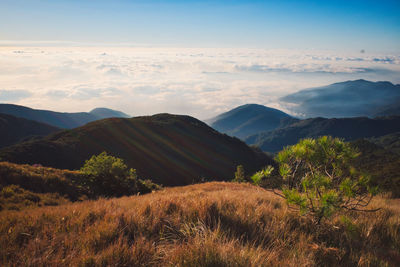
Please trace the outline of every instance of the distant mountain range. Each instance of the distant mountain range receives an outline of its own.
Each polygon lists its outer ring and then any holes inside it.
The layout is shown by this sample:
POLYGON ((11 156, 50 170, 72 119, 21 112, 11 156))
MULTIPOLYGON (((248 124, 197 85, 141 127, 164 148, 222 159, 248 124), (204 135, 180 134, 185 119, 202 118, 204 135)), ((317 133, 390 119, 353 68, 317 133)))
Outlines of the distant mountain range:
POLYGON ((383 117, 372 119, 364 117, 354 118, 343 118, 337 119, 317 118, 302 120, 294 123, 286 127, 267 132, 256 134, 245 139, 246 143, 250 145, 255 145, 259 147, 264 151, 273 152, 279 151, 286 146, 296 144, 301 138, 314 138, 325 135, 329 135, 342 138, 348 141, 355 140, 361 138, 377 137, 393 133, 400 131, 400 116, 393 116, 389 117, 383 117))
POLYGON ((42 137, 61 130, 61 129, 47 124, 41 123, 34 121, 16 117, 11 115, 3 114, 0 113, 0 148, 21 142, 28 139, 38 137, 42 137))
POLYGON ((138 117, 128 119, 124 118, 105 119, 89 123, 81 127, 56 133, 42 139, 17 144, 0 150, 0 160, 18 163, 39 164, 64 169, 78 169, 93 155, 106 151, 112 155, 122 158, 131 167, 136 168, 140 177, 151 179, 155 182, 165 185, 182 185, 203 180, 232 180, 237 165, 242 164, 248 173, 252 173, 269 164, 274 164, 270 158, 260 151, 254 150, 238 139, 219 133, 202 122, 191 117, 166 114, 159 114, 154 116, 138 117))
POLYGON ((397 101, 387 106, 382 107, 379 109, 377 111, 374 115, 375 116, 387 116, 396 115, 400 115, 400 100, 397 101))
POLYGON ((262 132, 272 130, 286 126, 298 121, 298 119, 294 118, 287 114, 279 110, 256 104, 247 104, 235 108, 225 113, 219 115, 207 121, 210 126, 219 131, 226 134, 242 138, 262 132))
POLYGON ((372 117, 390 115, 400 115, 400 85, 395 85, 389 82, 374 82, 363 80, 349 81, 336 83, 326 86, 302 90, 296 93, 285 96, 279 99, 284 103, 290 104, 291 109, 294 113, 299 114, 307 118, 316 117, 325 117, 329 118, 338 117, 352 117, 365 116, 372 117))
POLYGON ((17 105, 9 104, 0 104, 0 113, 11 115, 17 117, 35 121, 48 124, 57 127, 62 128, 69 129, 81 126, 87 123, 101 119, 115 117, 120 117, 127 118, 131 116, 121 112, 105 108, 97 108, 89 112, 68 113, 64 113, 45 110, 39 110, 17 105))

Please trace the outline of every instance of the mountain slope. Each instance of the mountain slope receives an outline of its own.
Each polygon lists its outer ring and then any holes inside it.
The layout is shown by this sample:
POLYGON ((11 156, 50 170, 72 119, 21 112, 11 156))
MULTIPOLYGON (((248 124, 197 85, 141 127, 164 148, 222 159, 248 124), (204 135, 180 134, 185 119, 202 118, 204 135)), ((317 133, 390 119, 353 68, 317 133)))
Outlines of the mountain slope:
POLYGON ((288 125, 298 120, 279 110, 256 104, 246 104, 219 115, 209 121, 210 125, 215 129, 226 134, 242 138, 258 133, 271 130, 288 125))
POLYGON ((361 138, 376 137, 400 131, 400 116, 394 116, 390 117, 384 117, 372 119, 363 117, 357 118, 346 118, 336 119, 316 118, 303 120, 286 127, 263 133, 246 138, 246 143, 259 146, 263 151, 274 152, 280 151, 284 146, 296 144, 300 139, 310 137, 315 138, 324 135, 330 135, 336 137, 344 138, 346 140, 355 140, 361 138))
POLYGON ((0 104, 0 113, 12 115, 18 117, 40 122, 52 125, 56 127, 68 129, 78 127, 90 122, 104 118, 111 117, 121 117, 119 116, 114 116, 120 114, 119 112, 107 109, 102 109, 98 110, 96 109, 92 110, 93 113, 82 112, 76 113, 66 113, 56 112, 45 110, 37 110, 22 106, 10 104, 0 104), (107 116, 107 115, 113 114, 113 116, 107 116))
POLYGON ((360 156, 354 159, 354 163, 357 168, 366 172, 372 176, 372 180, 374 184, 378 185, 383 192, 391 192, 392 197, 399 198, 400 196, 400 155, 364 139, 360 139, 352 142, 352 145, 361 153, 360 156))
POLYGON ((62 129, 47 124, 41 123, 34 121, 21 118, 5 114, 0 113, 0 148, 14 144, 22 141, 32 137, 45 136, 50 134, 61 130, 62 129))
POLYGON ((400 132, 397 132, 378 137, 369 138, 368 141, 369 141, 386 149, 400 155, 400 132))
POLYGON ((386 106, 386 105, 378 110, 374 115, 375 117, 384 116, 390 116, 395 115, 400 116, 400 99, 397 100, 397 101, 391 104, 386 106))
POLYGON ((239 140, 217 132, 200 121, 191 117, 166 114, 159 114, 154 116, 140 117, 128 119, 116 118, 97 121, 75 129, 63 131, 37 141, 23 143, 0 150, 0 159, 16 163, 39 163, 43 165, 64 169, 76 169, 81 167, 85 161, 93 155, 106 151, 115 156, 122 158, 129 166, 137 169, 139 177, 152 179, 154 182, 166 185, 177 185, 188 184, 202 179, 229 180, 233 178, 236 166, 240 164, 244 165, 246 171, 253 172, 268 164, 273 164, 272 160, 262 153, 255 151, 239 140))
MULTIPOLYGON (((294 112, 302 114, 306 117, 326 117, 330 118, 335 117, 347 117, 368 116, 372 117, 377 115, 377 112, 383 112, 386 107, 394 104, 400 102, 400 85, 394 85, 389 82, 374 82, 363 80, 356 80, 337 83, 321 87, 302 90, 296 93, 285 96, 280 99, 283 102, 290 103, 294 112)), ((392 112, 384 115, 394 115, 392 112)))

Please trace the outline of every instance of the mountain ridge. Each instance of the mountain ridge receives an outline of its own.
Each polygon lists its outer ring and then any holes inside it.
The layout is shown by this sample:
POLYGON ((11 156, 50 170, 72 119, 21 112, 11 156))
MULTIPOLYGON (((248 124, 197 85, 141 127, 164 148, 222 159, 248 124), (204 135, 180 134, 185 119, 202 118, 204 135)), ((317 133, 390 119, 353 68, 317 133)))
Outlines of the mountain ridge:
POLYGON ((349 118, 334 118, 330 119, 320 117, 301 120, 286 127, 267 132, 262 133, 251 136, 245 139, 246 143, 250 145, 255 145, 264 151, 271 152, 276 152, 288 145, 293 145, 303 138, 315 138, 324 135, 329 135, 336 137, 343 138, 348 141, 355 140, 361 138, 377 137, 400 131, 400 116, 391 116, 387 117, 381 117, 372 119, 367 117, 349 118))
POLYGON ((65 130, 51 135, 43 139, 19 144, 0 150, 0 159, 8 162, 35 164, 63 169, 79 169, 90 156, 106 151, 113 155, 124 159, 128 166, 137 169, 139 176, 164 185, 183 185, 204 179, 221 180, 232 180, 237 165, 243 164, 246 170, 253 172, 274 162, 262 152, 253 150, 240 140, 220 133, 198 120, 189 116, 165 114, 129 118, 112 118, 95 121, 71 130, 65 130))
POLYGON ((383 110, 388 106, 395 105, 394 113, 380 115, 400 115, 397 111, 400 100, 400 84, 396 84, 386 81, 380 81, 374 82, 361 79, 335 83, 328 85, 319 87, 304 89, 294 93, 284 96, 279 99, 283 104, 291 104, 291 111, 302 115, 307 118, 316 117, 325 117, 329 118, 340 117, 358 117, 363 116, 374 117, 379 115, 379 111, 383 110))

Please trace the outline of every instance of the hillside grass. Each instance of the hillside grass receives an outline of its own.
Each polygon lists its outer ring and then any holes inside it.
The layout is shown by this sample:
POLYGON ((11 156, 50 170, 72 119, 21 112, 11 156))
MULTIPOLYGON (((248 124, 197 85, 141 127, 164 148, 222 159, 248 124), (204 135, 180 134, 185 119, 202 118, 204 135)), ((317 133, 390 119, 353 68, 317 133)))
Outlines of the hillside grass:
POLYGON ((134 187, 130 184, 124 184, 115 177, 110 176, 109 184, 105 184, 102 179, 94 180, 92 176, 80 171, 63 170, 35 165, 34 166, 25 164, 23 165, 6 162, 0 162, 0 210, 19 210, 39 206, 52 206, 90 199, 96 199, 103 196, 118 196, 135 194, 139 193, 144 194, 160 189, 161 187, 149 180, 143 180, 135 177, 134 187))
POLYGON ((400 266, 400 199, 375 198, 371 207, 383 207, 377 213, 352 213, 338 215, 316 227, 309 218, 299 216, 288 208, 281 198, 264 189, 246 184, 213 182, 182 187, 168 188, 151 194, 110 199, 91 200, 53 207, 43 207, 20 211, 3 210, 0 215, 0 266, 7 266, 400 266))
POLYGON ((81 185, 84 177, 80 172, 76 171, 63 170, 39 166, 23 165, 15 164, 7 162, 0 162, 0 210, 5 209, 18 210, 34 206, 51 206, 63 204, 73 201, 82 200, 86 199, 90 196, 88 188, 81 185))

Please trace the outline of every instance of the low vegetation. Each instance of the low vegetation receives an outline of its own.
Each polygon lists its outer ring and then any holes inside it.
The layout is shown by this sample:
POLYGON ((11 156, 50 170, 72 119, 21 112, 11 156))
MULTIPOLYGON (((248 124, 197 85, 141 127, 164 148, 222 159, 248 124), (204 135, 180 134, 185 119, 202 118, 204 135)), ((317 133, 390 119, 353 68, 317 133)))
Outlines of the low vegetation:
POLYGON ((149 193, 160 188, 160 187, 149 180, 142 180, 137 177, 135 170, 127 168, 122 159, 113 157, 103 152, 87 161, 80 171, 76 171, 62 170, 35 165, 21 165, 5 162, 0 162, 0 209, 6 209, 17 210, 28 207, 35 206, 57 205, 75 201, 89 199, 95 199, 99 197, 107 197, 149 193))
POLYGON ((57 205, 74 201, 86 199, 90 195, 88 189, 81 185, 81 181, 85 178, 80 172, 76 171, 61 170, 52 168, 48 168, 40 166, 21 165, 5 162, 0 162, 0 209, 11 209, 18 210, 22 208, 33 206, 53 205, 57 205))
POLYGON ((129 168, 127 166, 122 159, 111 156, 104 152, 103 152, 98 155, 95 155, 85 162, 84 166, 80 170, 80 172, 84 177, 81 183, 91 190, 92 195, 99 196, 117 196, 130 195, 140 193, 148 193, 159 188, 160 187, 149 180, 144 181, 138 178, 135 169, 129 168))
POLYGON ((5 266, 206 266, 397 266, 400 261, 400 203, 396 200, 377 198, 372 201, 372 207, 383 207, 376 213, 360 213, 349 211, 344 214, 338 214, 316 226, 310 218, 300 217, 295 213, 291 212, 281 198, 261 188, 247 184, 213 182, 182 187, 169 188, 150 194, 112 199, 91 200, 57 207, 45 207, 28 210, 24 212, 4 211, 0 212, 0 265, 5 266))

